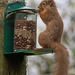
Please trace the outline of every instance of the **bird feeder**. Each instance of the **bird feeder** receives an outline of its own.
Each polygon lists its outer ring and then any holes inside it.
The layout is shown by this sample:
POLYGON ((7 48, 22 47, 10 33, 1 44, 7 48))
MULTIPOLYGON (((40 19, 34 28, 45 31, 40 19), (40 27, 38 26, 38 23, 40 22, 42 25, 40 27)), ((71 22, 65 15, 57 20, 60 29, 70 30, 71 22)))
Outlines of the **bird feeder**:
POLYGON ((50 49, 46 52, 47 51, 42 52, 44 51, 41 51, 41 49, 36 52, 35 53, 34 48, 36 48, 36 38, 37 24, 36 26, 37 19, 36 12, 37 14, 36 10, 25 6, 24 3, 17 1, 15 2, 13 2, 7 5, 5 10, 4 19, 4 54, 10 54, 23 53, 27 55, 31 54, 29 55, 36 54, 40 54, 44 53, 51 52, 50 49))

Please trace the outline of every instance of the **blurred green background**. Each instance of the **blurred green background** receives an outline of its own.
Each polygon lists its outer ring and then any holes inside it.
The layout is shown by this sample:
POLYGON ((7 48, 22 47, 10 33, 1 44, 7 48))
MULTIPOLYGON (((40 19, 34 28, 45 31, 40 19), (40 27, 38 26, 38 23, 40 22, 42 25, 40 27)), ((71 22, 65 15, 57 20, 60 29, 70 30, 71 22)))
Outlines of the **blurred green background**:
MULTIPOLYGON (((64 29, 62 38, 62 42, 67 48, 69 52, 70 56, 70 65, 68 74, 71 75, 75 75, 75 0, 60 0, 62 1, 58 0, 55 0, 56 4, 57 4, 57 8, 63 20, 64 24, 64 29)), ((52 53, 38 56, 28 56, 27 59, 28 57, 27 70, 27 74, 30 75, 50 75, 51 72, 53 68, 54 64, 54 54, 50 54, 52 53)), ((14 0, 0 0, 0 74, 2 74, 2 66, 1 64, 3 60, 2 59, 3 53, 2 49, 3 51, 3 45, 4 41, 3 39, 4 33, 3 35, 4 31, 3 33, 4 29, 4 25, 3 22, 4 16, 4 12, 6 5, 12 1, 16 1, 14 0)), ((45 29, 45 25, 41 20, 38 14, 36 15, 38 15, 37 18, 37 38, 39 34, 39 33, 43 31, 45 29)), ((39 4, 42 0, 36 0, 38 1, 34 0, 26 0, 26 4, 27 6, 37 8, 39 4)), ((38 45, 38 40, 37 42, 37 47, 40 47, 39 43, 38 45)), ((22 0, 17 0, 20 1, 24 1, 22 0)))

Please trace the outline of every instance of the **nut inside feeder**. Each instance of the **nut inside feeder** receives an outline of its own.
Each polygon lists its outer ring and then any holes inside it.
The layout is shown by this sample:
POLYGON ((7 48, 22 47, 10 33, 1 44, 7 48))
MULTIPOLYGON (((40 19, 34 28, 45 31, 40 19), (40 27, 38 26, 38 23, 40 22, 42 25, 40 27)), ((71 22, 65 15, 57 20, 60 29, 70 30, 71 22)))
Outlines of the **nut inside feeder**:
POLYGON ((30 49, 28 50, 33 49, 36 47, 36 15, 34 14, 35 13, 30 10, 20 10, 20 12, 19 10, 17 14, 16 12, 16 16, 15 20, 14 24, 15 22, 14 29, 14 50, 21 49, 30 49))

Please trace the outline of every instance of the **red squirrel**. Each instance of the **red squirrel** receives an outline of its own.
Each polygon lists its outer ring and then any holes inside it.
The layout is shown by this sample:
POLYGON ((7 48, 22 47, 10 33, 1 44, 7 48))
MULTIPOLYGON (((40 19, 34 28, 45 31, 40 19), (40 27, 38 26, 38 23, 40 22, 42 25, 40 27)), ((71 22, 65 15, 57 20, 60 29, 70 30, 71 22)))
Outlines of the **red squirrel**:
MULTIPOLYGON (((54 49, 55 57, 55 63, 56 61, 55 65, 56 63, 55 69, 54 69, 52 74, 55 75, 68 75, 69 61, 69 54, 65 46, 61 44, 61 38, 63 30, 63 22, 58 12, 56 4, 54 0, 43 0, 40 4, 36 10, 39 14, 42 20, 45 24, 46 26, 46 30, 40 33, 38 39, 39 44, 43 47, 41 48, 53 48, 54 49)), ((39 50, 37 48, 34 50, 39 50)))

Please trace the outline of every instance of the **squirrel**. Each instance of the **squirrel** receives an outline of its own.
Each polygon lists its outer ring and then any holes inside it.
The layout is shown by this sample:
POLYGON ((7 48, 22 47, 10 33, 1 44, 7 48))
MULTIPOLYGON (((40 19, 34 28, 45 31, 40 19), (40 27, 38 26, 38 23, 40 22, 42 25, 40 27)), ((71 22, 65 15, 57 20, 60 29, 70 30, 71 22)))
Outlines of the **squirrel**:
MULTIPOLYGON (((55 65, 56 64, 54 71, 51 73, 54 75, 68 75, 69 61, 69 54, 65 46, 61 44, 61 38, 63 30, 63 22, 60 15, 59 16, 59 12, 58 12, 56 4, 54 0, 43 0, 39 5, 37 9, 36 10, 39 14, 42 20, 45 24, 46 26, 46 30, 40 33, 38 39, 39 44, 43 47, 41 48, 53 48, 54 49, 55 57, 55 63, 56 61, 55 65)), ((40 48, 35 48, 35 50, 38 50, 40 48)))

